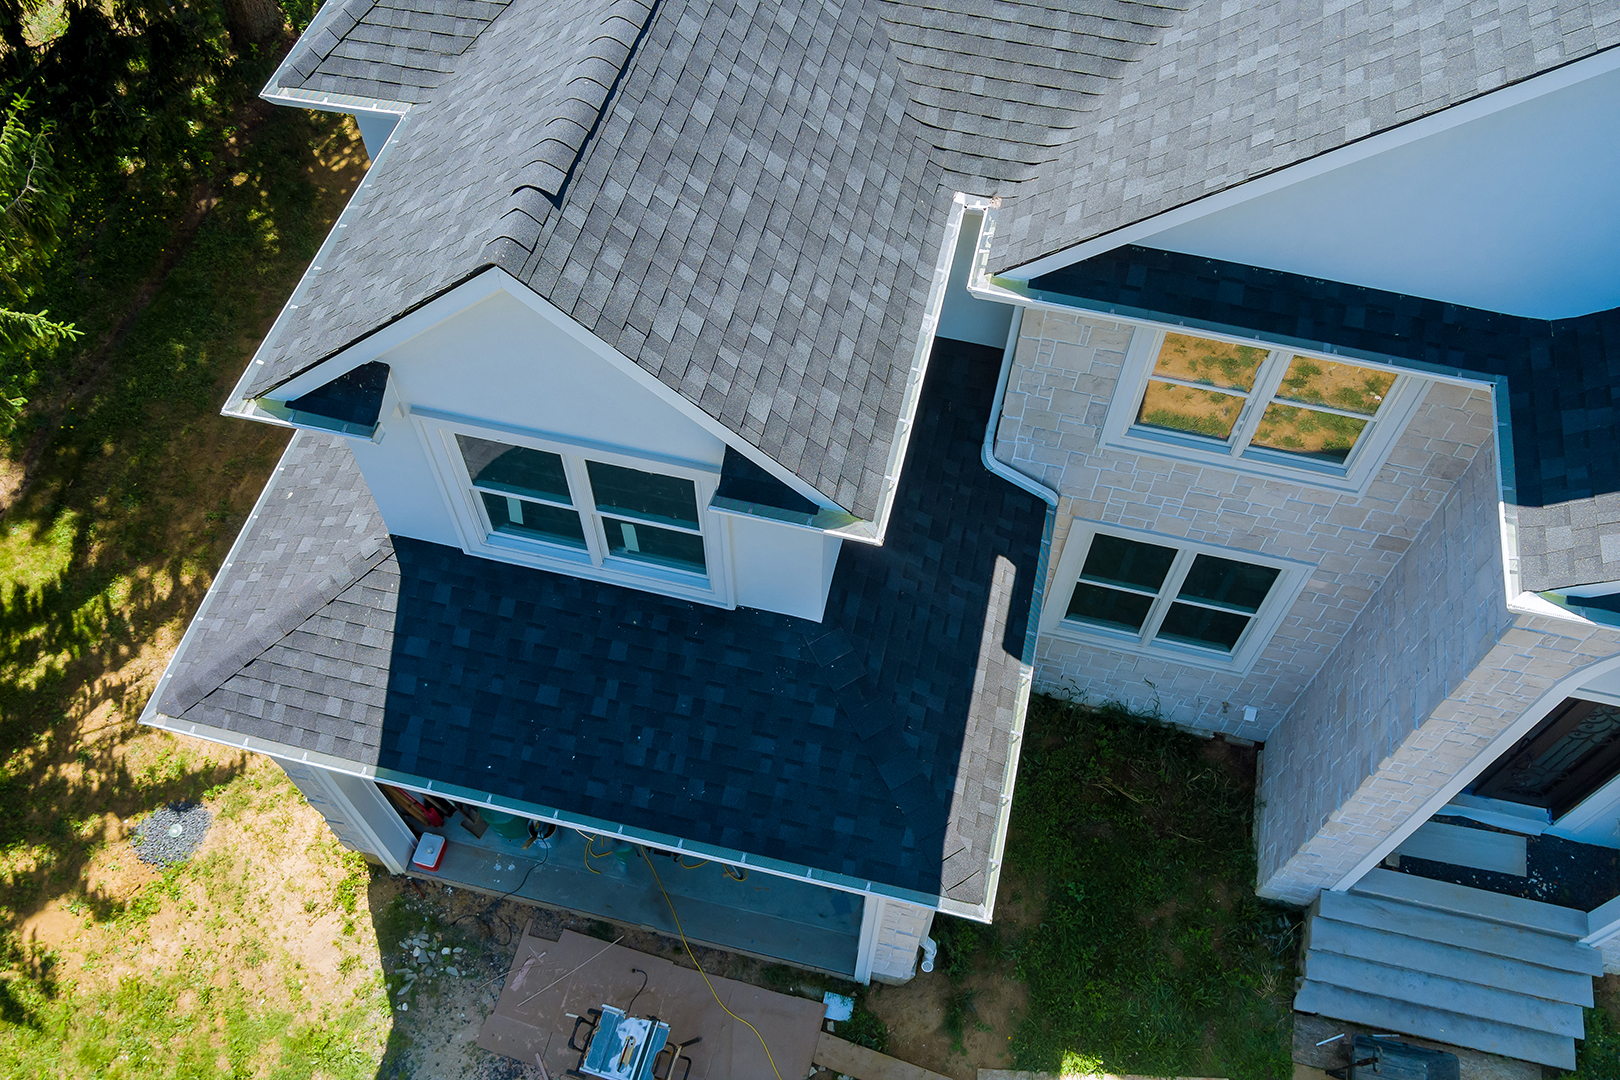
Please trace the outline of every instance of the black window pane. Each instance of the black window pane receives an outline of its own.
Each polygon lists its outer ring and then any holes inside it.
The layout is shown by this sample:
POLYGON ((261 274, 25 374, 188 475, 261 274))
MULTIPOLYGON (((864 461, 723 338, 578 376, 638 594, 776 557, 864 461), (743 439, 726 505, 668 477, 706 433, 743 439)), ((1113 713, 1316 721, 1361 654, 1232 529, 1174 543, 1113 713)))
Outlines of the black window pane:
POLYGON ((1219 649, 1226 652, 1231 651, 1250 621, 1249 616, 1177 603, 1170 607, 1156 637, 1219 649))
POLYGON ((1135 632, 1140 630, 1154 601, 1153 597, 1100 587, 1081 582, 1073 590, 1066 616, 1135 632))
POLYGON ((519 494, 528 494, 571 504, 568 485, 561 456, 544 451, 516 447, 458 434, 456 438, 470 475, 476 485, 519 494))
POLYGON ((1258 610, 1279 575, 1279 569, 1244 563, 1203 554, 1198 554, 1180 590, 1179 597, 1210 602, 1252 613, 1258 610))
POLYGON ((604 518, 603 522, 610 554, 643 562, 699 573, 706 573, 703 536, 659 528, 650 525, 604 518))
POLYGON ((577 511, 540 504, 508 496, 479 492, 495 532, 504 534, 528 537, 581 549, 586 547, 581 521, 577 511))
POLYGON ((651 520, 693 526, 698 525, 698 518, 695 485, 691 480, 589 461, 587 466, 597 508, 607 512, 626 514, 651 520))
POLYGON ((1156 592, 1160 588, 1176 554, 1176 549, 1133 541, 1100 533, 1094 536, 1081 575, 1089 579, 1128 585, 1156 592))

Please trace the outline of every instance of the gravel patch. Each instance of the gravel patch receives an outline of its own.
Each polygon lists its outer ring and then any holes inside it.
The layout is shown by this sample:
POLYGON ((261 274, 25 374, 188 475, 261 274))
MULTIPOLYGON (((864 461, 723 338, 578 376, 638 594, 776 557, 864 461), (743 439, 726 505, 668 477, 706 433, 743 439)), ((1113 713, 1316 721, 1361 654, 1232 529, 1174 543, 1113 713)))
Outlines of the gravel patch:
POLYGON ((132 842, 140 861, 161 869, 183 862, 194 852, 205 836, 211 822, 211 812, 200 803, 182 800, 157 809, 148 815, 135 826, 132 842))

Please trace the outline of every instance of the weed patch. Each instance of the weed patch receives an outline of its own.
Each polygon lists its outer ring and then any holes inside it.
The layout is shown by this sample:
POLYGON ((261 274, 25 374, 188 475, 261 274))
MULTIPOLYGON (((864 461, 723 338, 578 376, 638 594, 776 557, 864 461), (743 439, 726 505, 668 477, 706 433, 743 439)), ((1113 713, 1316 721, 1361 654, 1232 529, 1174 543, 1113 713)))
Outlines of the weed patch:
MULTIPOLYGON (((1031 704, 1005 862, 1027 880, 1046 882, 1043 918, 1025 939, 1002 948, 988 930, 941 918, 935 923, 947 972, 968 971, 1000 950, 1029 990, 1028 1011, 1009 1043, 1018 1067, 1038 1070, 1270 1078, 1290 1076, 1290 1002, 1299 916, 1255 898, 1252 829, 1253 784, 1250 752, 1183 734, 1110 709, 1093 709, 1038 696, 1031 704)), ((947 1025, 958 1040, 971 1018, 972 999, 958 996, 947 1025)))

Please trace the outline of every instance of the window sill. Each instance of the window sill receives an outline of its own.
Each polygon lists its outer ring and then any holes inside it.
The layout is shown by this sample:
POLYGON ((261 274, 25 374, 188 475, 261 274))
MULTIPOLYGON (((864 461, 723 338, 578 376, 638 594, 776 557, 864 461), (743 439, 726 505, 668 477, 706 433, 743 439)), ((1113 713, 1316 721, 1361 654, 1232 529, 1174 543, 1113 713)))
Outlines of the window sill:
POLYGON ((1093 648, 1100 648, 1127 655, 1242 676, 1252 669, 1260 654, 1260 648, 1240 648, 1237 654, 1224 654, 1189 646, 1185 647, 1158 641, 1145 646, 1137 642, 1135 634, 1114 634, 1103 628, 1076 623, 1068 619, 1060 619, 1053 625, 1042 629, 1042 635, 1093 648))

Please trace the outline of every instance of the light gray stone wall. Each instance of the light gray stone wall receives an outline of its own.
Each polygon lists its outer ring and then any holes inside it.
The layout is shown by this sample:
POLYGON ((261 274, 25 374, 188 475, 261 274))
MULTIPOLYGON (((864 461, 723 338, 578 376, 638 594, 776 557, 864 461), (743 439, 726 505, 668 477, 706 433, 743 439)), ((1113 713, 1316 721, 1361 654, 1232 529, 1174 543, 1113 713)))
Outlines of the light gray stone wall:
POLYGON ((1471 750, 1468 742, 1423 740, 1404 747, 1454 689, 1462 684, 1511 624, 1502 566, 1494 447, 1487 446, 1473 464, 1267 742, 1260 835, 1261 881, 1267 894, 1304 901, 1320 886, 1334 884, 1384 837, 1463 766, 1471 750), (1357 804, 1356 795, 1383 769, 1376 804, 1357 804), (1391 785, 1415 781, 1411 791, 1387 791, 1391 785))
POLYGON ((932 909, 889 898, 870 897, 866 902, 882 904, 877 926, 871 974, 873 980, 886 983, 902 983, 914 977, 923 939, 928 935, 935 913, 932 909))
MULTIPOLYGON (((1248 675, 1217 672, 1043 634, 1037 647, 1036 689, 1098 700, 1117 700, 1177 724, 1259 740, 1271 734, 1359 616, 1494 433, 1491 403, 1485 391, 1435 383, 1363 497, 1100 446, 1101 428, 1134 330, 1093 317, 1031 308, 1024 315, 996 445, 997 456, 1060 492, 1052 569, 1074 519, 1132 527, 1314 564, 1318 568, 1248 675), (1244 722, 1244 705, 1258 710, 1254 723, 1244 722)), ((1048 604, 1066 603, 1060 587, 1048 592, 1048 604)))

